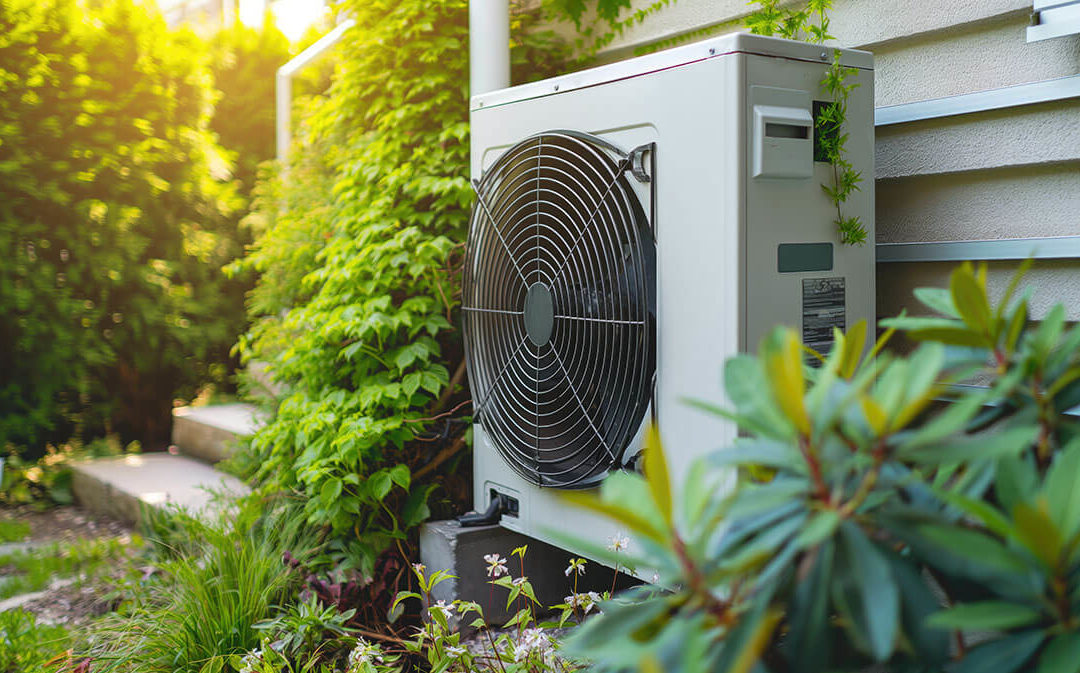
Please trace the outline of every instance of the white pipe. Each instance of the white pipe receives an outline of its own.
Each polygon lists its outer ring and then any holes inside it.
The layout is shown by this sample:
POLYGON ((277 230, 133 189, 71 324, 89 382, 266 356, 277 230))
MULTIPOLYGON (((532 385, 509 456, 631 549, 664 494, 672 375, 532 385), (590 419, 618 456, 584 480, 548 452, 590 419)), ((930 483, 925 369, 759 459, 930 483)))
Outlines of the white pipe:
POLYGON ((346 32, 356 24, 355 20, 349 18, 278 69, 276 75, 276 140, 277 158, 280 163, 286 164, 292 140, 291 127, 292 77, 319 57, 340 41, 346 32))
POLYGON ((510 83, 510 69, 509 0, 469 0, 470 75, 470 84, 471 96, 508 87, 510 83))

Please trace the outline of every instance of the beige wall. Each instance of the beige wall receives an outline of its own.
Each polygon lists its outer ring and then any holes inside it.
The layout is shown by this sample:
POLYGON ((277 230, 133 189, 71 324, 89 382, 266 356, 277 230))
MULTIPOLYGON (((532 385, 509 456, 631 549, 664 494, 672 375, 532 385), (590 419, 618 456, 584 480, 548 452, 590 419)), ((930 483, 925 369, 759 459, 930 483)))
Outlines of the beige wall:
MULTIPOLYGON (((880 242, 937 241, 1071 235, 1080 235, 1080 98, 1064 101, 881 127, 877 128, 877 234, 880 242)), ((1080 74, 1080 36, 1068 36, 1027 44, 1025 30, 1030 21, 1032 0, 836 0, 831 26, 838 44, 873 50, 876 60, 876 102, 878 106, 902 104, 1080 74)), ((671 5, 628 31, 600 57, 612 61, 691 32, 710 27, 712 35, 736 29, 750 9, 745 0, 673 0, 671 5)), ((878 275, 879 315, 891 315, 909 304, 913 287, 945 283, 951 264, 880 264, 878 275)), ((1040 261, 1030 279, 1036 318, 1057 301, 1067 302, 1071 319, 1080 319, 1080 262, 1040 261)), ((993 285, 1001 285, 1013 264, 1004 261, 993 265, 993 285)), ((650 3, 634 0, 639 7, 650 3)))

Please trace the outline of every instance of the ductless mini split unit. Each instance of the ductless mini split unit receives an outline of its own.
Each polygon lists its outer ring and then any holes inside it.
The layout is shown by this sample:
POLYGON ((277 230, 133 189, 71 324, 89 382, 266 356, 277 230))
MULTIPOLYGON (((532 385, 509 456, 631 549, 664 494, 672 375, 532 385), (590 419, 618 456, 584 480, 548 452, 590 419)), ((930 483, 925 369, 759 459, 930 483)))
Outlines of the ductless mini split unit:
POLYGON ((810 347, 827 352, 835 328, 845 329, 859 320, 874 323, 873 82, 871 54, 841 49, 841 64, 856 69, 845 121, 847 158, 866 179, 844 206, 846 216, 859 216, 869 231, 868 245, 841 245, 835 225, 836 211, 821 188, 832 181, 832 166, 815 155, 815 115, 825 100, 819 85, 834 56, 834 49, 767 37, 735 34, 561 77, 476 96, 471 101, 472 143, 471 172, 477 195, 468 241, 462 305, 468 374, 474 401, 475 508, 501 510, 502 525, 548 542, 552 531, 577 531, 597 540, 614 533, 614 525, 570 506, 559 497, 559 490, 594 488, 612 471, 636 468, 646 423, 656 422, 676 480, 682 480, 694 458, 732 443, 737 428, 688 406, 687 398, 725 405, 720 379, 725 359, 752 349, 767 331, 779 323, 796 328, 810 347))

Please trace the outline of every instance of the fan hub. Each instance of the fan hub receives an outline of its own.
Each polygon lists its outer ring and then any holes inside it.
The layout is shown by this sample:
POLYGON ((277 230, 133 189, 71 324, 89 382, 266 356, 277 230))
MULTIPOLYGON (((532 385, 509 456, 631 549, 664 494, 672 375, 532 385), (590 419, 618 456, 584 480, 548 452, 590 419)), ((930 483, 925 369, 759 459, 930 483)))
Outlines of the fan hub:
POLYGON ((552 293, 549 287, 543 282, 536 282, 529 287, 526 295, 524 307, 524 316, 527 335, 535 346, 544 346, 549 342, 554 324, 554 313, 552 293))

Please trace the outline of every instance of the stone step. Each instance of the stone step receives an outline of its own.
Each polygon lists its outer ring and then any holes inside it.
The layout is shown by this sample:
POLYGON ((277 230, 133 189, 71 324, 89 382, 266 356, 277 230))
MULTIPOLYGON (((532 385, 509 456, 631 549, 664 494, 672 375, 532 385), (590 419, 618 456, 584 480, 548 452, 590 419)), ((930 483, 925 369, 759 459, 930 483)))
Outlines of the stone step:
POLYGON ((213 463, 228 458, 240 440, 253 434, 261 424, 259 409, 252 405, 241 403, 192 407, 181 407, 173 410, 172 443, 186 454, 213 463))
POLYGON ((94 459, 73 464, 72 489, 77 502, 90 511, 109 515, 134 524, 140 524, 144 507, 159 508, 174 505, 181 506, 194 515, 204 514, 220 500, 213 494, 226 493, 234 497, 249 493, 248 487, 236 478, 216 470, 211 466, 190 457, 168 453, 149 453, 94 459))

